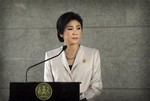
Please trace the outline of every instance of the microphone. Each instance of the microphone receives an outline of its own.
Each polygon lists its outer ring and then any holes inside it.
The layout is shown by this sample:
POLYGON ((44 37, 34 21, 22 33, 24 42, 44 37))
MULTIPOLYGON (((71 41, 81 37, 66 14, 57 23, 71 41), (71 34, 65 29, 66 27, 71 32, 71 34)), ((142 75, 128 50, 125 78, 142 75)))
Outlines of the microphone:
POLYGON ((29 82, 28 81, 27 75, 29 70, 30 69, 34 67, 47 61, 57 57, 65 50, 66 50, 67 46, 68 45, 64 45, 62 49, 59 54, 56 55, 52 57, 42 61, 27 68, 26 72, 25 76, 26 74, 25 81, 25 82, 29 82))

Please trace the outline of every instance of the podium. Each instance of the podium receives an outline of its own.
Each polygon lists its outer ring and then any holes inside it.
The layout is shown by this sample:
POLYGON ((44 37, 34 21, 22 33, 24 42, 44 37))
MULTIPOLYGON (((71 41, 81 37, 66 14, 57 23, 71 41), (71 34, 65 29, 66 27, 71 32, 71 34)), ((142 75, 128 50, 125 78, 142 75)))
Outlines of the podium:
POLYGON ((9 101, 79 101, 79 88, 80 82, 26 82, 11 82, 10 85, 10 92, 9 101))

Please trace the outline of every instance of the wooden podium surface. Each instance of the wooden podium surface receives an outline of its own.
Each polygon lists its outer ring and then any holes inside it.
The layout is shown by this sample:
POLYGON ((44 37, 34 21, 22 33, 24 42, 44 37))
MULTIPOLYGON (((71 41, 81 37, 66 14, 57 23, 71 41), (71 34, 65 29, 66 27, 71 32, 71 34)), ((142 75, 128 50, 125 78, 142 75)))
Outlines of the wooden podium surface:
POLYGON ((79 101, 79 88, 80 82, 44 82, 46 83, 38 82, 11 82, 10 85, 10 92, 9 101, 79 101), (44 99, 41 100, 40 98, 42 94, 46 94, 43 96, 47 95, 51 95, 50 96, 47 100, 42 100, 44 99), (44 86, 40 86, 38 85, 43 84, 44 86), (46 86, 44 85, 48 85, 48 87, 44 87, 46 86), (45 91, 49 91, 48 90, 50 91, 50 93, 45 91), (51 88, 50 90, 48 89, 46 88, 51 88), (36 90, 38 89, 39 91, 36 90), (41 88, 38 88, 39 87, 41 88))

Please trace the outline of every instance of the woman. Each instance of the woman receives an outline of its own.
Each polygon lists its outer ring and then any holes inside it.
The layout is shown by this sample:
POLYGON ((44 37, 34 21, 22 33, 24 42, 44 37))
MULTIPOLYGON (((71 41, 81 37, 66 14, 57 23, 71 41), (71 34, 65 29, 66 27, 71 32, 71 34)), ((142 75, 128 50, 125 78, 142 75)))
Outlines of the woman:
MULTIPOLYGON (((59 41, 64 43, 64 45, 67 45, 67 49, 60 55, 58 57, 51 60, 45 63, 44 76, 44 81, 47 82, 81 82, 80 87, 80 100, 85 101, 93 101, 93 98, 101 93, 102 85, 100 65, 100 57, 99 52, 97 49, 91 48, 86 47, 79 44, 81 38, 83 33, 83 22, 81 16, 73 12, 67 12, 60 16, 58 20, 57 21, 57 34, 59 41)), ((46 59, 53 56, 57 54, 61 51, 62 47, 46 52, 46 59)))

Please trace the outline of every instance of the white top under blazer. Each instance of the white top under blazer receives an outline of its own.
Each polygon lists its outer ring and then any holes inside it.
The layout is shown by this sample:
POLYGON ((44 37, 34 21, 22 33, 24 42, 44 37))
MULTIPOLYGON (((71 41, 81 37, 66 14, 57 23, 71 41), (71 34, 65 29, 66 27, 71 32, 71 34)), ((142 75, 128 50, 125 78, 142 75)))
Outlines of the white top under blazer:
MULTIPOLYGON (((81 97, 85 97, 88 101, 94 101, 92 100, 95 96, 100 94, 102 89, 101 68, 100 55, 98 49, 90 48, 80 45, 77 55, 72 66, 72 69, 70 70, 64 51, 57 57, 46 62, 45 61, 44 72, 44 81, 47 82, 81 82, 80 87, 80 93, 82 93, 82 95, 80 97, 81 100, 81 97)), ((46 52, 45 57, 45 59, 47 59, 58 54, 62 49, 62 47, 60 47, 51 51, 46 52)))

